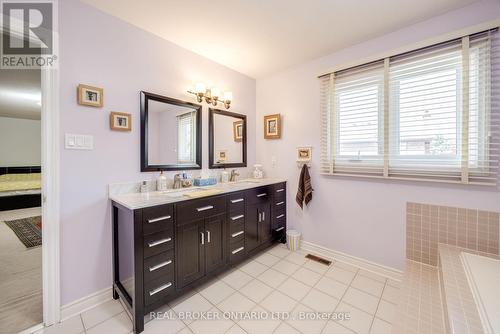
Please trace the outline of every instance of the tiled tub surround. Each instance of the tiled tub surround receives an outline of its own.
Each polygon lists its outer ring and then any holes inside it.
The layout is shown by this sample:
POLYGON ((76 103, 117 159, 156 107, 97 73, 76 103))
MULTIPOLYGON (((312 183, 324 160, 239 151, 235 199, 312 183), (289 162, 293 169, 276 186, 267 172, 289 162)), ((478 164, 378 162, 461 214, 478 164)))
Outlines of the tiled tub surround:
POLYGON ((445 312, 446 325, 449 333, 458 334, 481 334, 485 333, 482 326, 480 316, 474 300, 473 294, 466 275, 463 264, 460 258, 460 253, 465 251, 469 253, 500 259, 500 256, 443 244, 439 244, 439 271, 443 304, 446 305, 445 312))
POLYGON ((436 266, 438 262, 438 243, 451 245, 491 254, 499 254, 499 231, 500 213, 478 210, 408 202, 406 210, 406 258, 412 260, 436 266))

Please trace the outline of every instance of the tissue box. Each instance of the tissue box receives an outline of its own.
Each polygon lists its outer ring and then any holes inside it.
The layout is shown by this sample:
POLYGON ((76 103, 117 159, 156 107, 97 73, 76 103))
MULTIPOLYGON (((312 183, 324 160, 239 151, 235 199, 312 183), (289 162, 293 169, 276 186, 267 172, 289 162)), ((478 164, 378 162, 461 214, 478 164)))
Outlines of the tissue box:
POLYGON ((217 179, 214 177, 210 178, 203 178, 205 179, 198 178, 194 179, 193 185, 196 186, 208 186, 217 184, 217 179))

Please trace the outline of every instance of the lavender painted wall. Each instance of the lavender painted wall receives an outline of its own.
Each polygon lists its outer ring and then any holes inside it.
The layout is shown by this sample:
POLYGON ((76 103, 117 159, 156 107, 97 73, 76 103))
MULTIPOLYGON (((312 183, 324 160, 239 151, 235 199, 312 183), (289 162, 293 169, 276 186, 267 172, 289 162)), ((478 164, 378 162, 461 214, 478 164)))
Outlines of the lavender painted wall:
MULTIPOLYGON (((255 162, 255 80, 206 59, 90 7, 75 0, 59 1, 60 61, 60 86, 61 142, 63 148, 64 133, 88 134, 94 136, 95 149, 91 151, 80 151, 62 150, 61 155, 61 295, 63 305, 107 287, 111 287, 111 237, 110 206, 107 197, 107 184, 116 182, 137 181, 154 178, 157 174, 142 174, 139 169, 140 136, 139 91, 144 90, 193 102, 192 97, 185 93, 189 86, 199 81, 218 84, 221 89, 233 90, 234 100, 231 111, 247 114, 248 119, 248 161, 250 166, 255 162), (76 88, 79 83, 94 85, 104 88, 104 108, 79 107, 76 102, 76 88), (111 110, 132 113, 132 132, 127 133, 109 131, 109 114, 111 110)), ((208 108, 203 105, 203 165, 208 167, 208 108)))
POLYGON ((289 180, 288 195, 288 221, 290 225, 302 232, 304 240, 398 269, 403 269, 405 254, 405 202, 410 201, 498 211, 500 207, 500 193, 497 189, 422 183, 330 177, 319 175, 318 169, 320 158, 320 127, 319 86, 317 75, 334 67, 379 54, 463 28, 491 20, 500 18, 500 2, 490 0, 480 2, 343 50, 257 81, 257 161, 264 164, 267 175, 284 177, 289 180), (308 208, 302 212, 294 201, 299 171, 295 164, 296 146, 313 145, 313 162, 311 170, 314 197, 308 208), (263 140, 263 126, 261 121, 264 114, 282 113, 283 123, 282 140, 263 140), (276 161, 273 167, 273 157, 276 161))

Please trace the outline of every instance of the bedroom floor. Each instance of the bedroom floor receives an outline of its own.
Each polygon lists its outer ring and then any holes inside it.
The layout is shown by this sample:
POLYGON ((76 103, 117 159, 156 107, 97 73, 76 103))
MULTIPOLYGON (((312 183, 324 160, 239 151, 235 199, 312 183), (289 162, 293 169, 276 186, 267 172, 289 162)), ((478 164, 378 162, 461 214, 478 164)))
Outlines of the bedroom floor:
POLYGON ((0 294, 1 298, 0 305, 0 334, 9 333, 14 333, 38 324, 42 322, 42 247, 36 247, 27 249, 21 242, 14 233, 4 222, 5 221, 30 217, 41 215, 41 207, 33 208, 0 212, 0 294))

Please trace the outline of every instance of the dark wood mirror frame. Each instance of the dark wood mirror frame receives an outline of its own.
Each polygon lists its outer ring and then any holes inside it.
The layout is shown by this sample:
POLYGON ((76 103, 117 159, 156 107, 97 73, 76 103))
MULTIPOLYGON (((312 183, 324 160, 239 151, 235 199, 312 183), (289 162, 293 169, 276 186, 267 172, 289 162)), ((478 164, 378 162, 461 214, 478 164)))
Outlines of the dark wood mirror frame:
POLYGON ((201 169, 202 165, 202 106, 197 104, 192 103, 147 92, 141 91, 140 96, 141 126, 141 172, 148 172, 164 170, 167 171, 186 170, 201 169), (193 108, 197 111, 196 118, 196 163, 192 164, 179 164, 157 165, 149 165, 148 160, 148 100, 152 100, 174 105, 193 108))
POLYGON ((209 111, 209 169, 220 168, 228 168, 243 167, 247 167, 247 119, 246 115, 235 113, 217 109, 210 108, 209 111), (216 164, 214 161, 214 114, 218 114, 222 115, 241 119, 243 121, 242 142, 242 148, 243 150, 242 155, 243 161, 240 163, 234 163, 216 164))

